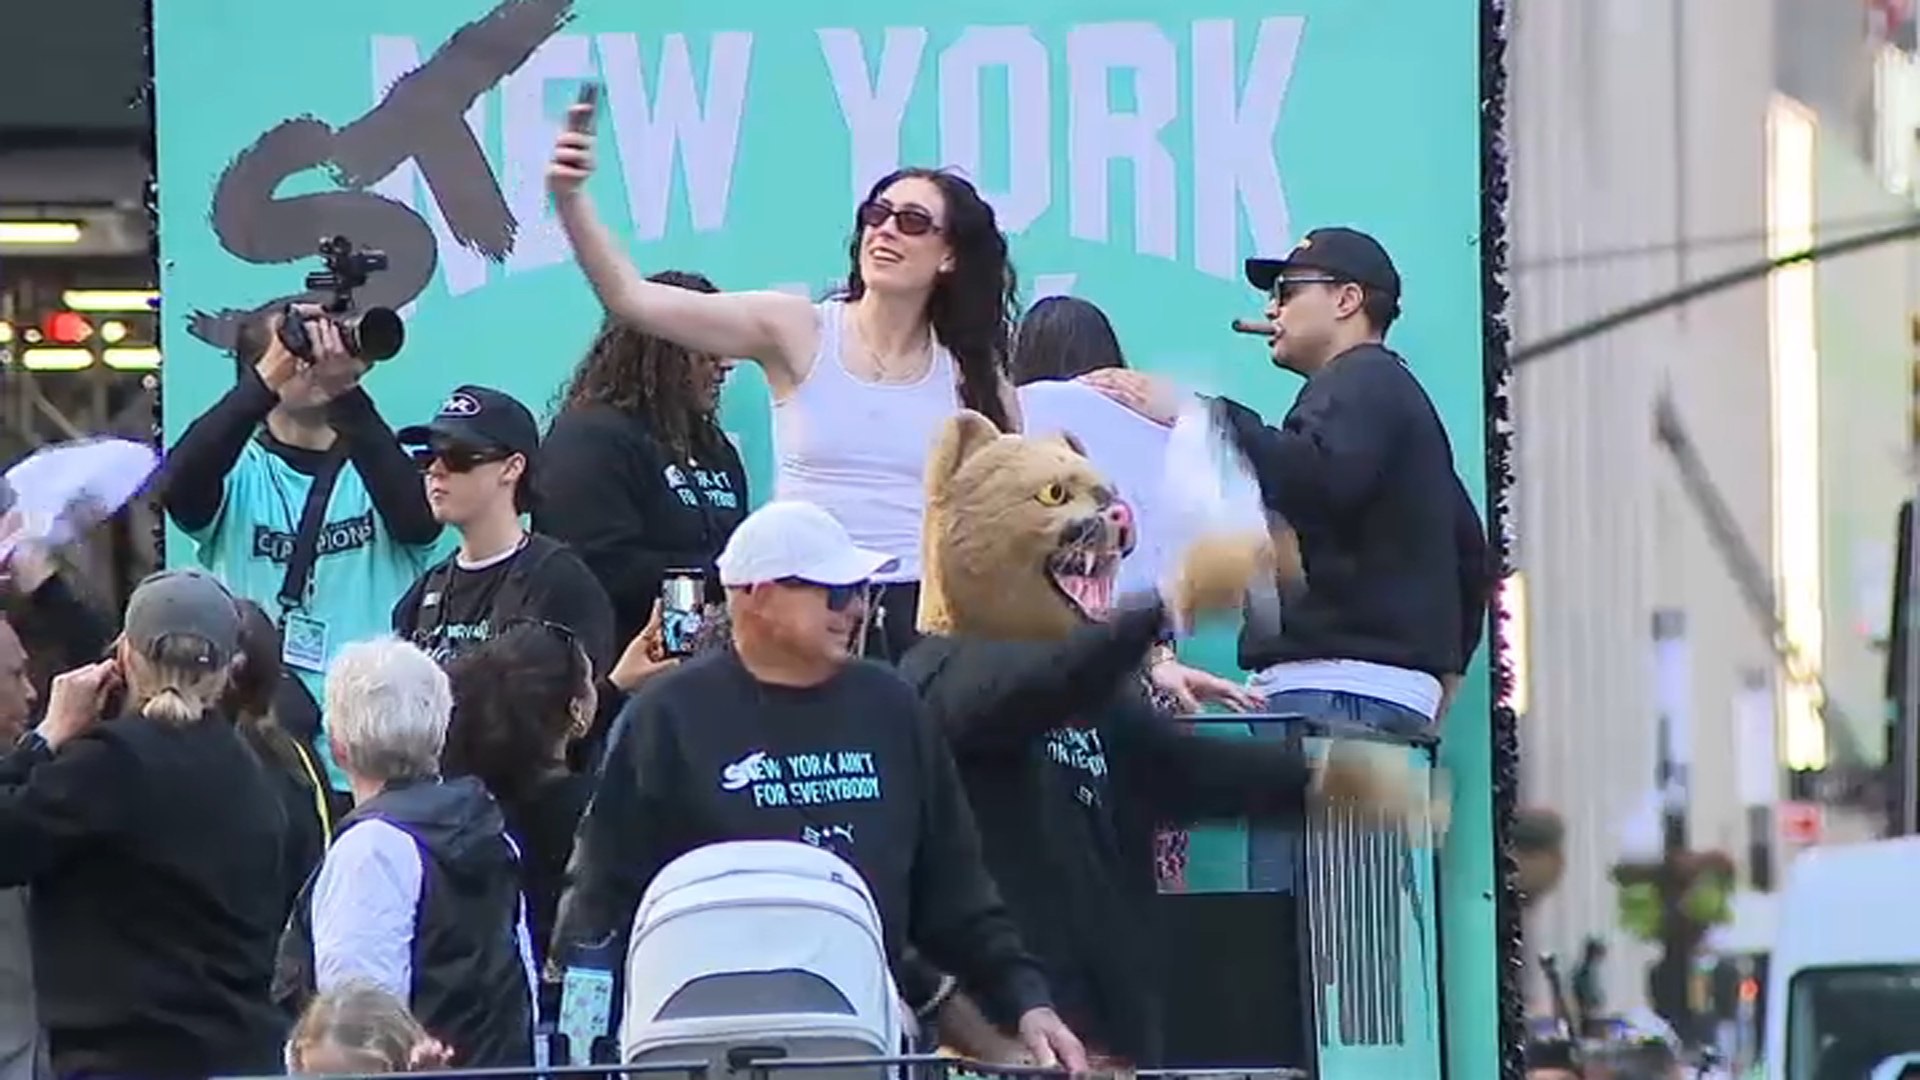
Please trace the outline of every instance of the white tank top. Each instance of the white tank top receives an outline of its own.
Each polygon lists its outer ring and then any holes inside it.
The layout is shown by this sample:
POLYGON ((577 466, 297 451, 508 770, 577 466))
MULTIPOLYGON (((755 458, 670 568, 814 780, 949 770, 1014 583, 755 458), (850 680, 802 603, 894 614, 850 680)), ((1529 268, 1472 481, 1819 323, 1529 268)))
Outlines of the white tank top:
POLYGON ((821 345, 806 376, 786 399, 772 405, 773 432, 777 457, 776 498, 808 501, 828 511, 846 528, 856 544, 900 559, 898 568, 877 579, 888 583, 921 579, 921 534, 926 459, 944 424, 958 409, 955 363, 949 351, 935 339, 929 371, 913 383, 884 384, 862 381, 847 370, 842 357, 845 303, 833 299, 816 305, 821 345))

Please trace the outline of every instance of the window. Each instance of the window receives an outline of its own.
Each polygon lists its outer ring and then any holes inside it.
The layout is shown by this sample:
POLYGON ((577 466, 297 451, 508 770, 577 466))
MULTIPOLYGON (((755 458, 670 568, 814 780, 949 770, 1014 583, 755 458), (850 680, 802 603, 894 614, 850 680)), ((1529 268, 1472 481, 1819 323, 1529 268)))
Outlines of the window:
POLYGON ((1859 1080, 1891 1057, 1920 1052, 1920 979, 1920 964, 1813 968, 1798 971, 1789 982, 1785 1074, 1788 1080, 1859 1080))

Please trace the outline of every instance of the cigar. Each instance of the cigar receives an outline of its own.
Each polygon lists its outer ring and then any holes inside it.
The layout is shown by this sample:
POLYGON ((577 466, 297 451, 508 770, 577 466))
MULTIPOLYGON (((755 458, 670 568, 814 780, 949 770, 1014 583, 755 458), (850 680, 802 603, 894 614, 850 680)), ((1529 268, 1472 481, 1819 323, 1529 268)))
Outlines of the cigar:
POLYGON ((1273 325, 1265 321, 1250 321, 1242 319, 1235 319, 1232 323, 1232 329, 1237 333, 1262 336, 1271 336, 1274 331, 1273 325))

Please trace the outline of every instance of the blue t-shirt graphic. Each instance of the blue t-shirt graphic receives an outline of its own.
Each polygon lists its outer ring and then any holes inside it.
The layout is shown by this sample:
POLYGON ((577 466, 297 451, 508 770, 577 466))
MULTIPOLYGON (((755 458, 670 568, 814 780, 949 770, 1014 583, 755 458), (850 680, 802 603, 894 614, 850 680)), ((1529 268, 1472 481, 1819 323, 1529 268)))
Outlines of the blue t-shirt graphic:
MULTIPOLYGON (((299 617, 284 628, 289 638, 288 665, 317 703, 323 703, 325 667, 345 644, 390 633, 389 616, 395 602, 439 555, 440 544, 418 547, 400 544, 388 533, 357 470, 349 463, 342 464, 328 502, 305 602, 297 613, 284 612, 279 602, 296 531, 313 479, 253 440, 248 443, 226 478, 220 509, 207 527, 190 533, 199 564, 220 577, 235 595, 252 600, 276 618, 299 617), (311 647, 319 667, 293 662, 303 644, 311 647)), ((324 713, 315 749, 335 790, 345 790, 348 782, 327 751, 324 713)))

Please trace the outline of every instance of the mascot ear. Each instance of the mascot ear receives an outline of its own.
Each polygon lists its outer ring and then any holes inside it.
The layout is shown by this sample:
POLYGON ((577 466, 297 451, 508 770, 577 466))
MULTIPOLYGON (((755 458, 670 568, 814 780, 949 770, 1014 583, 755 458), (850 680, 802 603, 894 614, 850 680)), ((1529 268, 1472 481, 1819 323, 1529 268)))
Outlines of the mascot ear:
POLYGON ((970 410, 961 410, 948 421, 928 458, 924 474, 925 494, 929 503, 936 500, 952 478, 974 454, 997 439, 1001 433, 994 423, 981 414, 970 410))
POLYGON ((1083 443, 1072 433, 1067 431, 1057 432, 1057 438, 1076 454, 1084 458, 1089 457, 1083 443))

